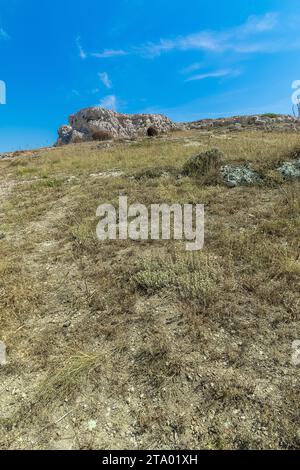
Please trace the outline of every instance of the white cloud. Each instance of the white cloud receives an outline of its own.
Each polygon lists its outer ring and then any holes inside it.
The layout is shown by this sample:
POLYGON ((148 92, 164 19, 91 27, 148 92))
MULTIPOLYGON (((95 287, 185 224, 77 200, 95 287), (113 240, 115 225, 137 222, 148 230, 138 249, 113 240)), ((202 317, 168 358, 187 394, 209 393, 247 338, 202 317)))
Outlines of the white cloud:
POLYGON ((277 26, 278 22, 278 13, 268 13, 262 16, 257 16, 253 15, 249 17, 246 23, 237 29, 237 32, 240 32, 242 34, 248 34, 264 32, 273 30, 277 26))
POLYGON ((79 57, 84 60, 85 59, 87 58, 87 54, 83 48, 81 42, 81 38, 79 35, 76 39, 77 48, 78 48, 79 57))
POLYGON ((180 73, 185 74, 187 74, 198 70, 204 67, 204 63, 200 63, 196 62, 198 63, 194 63, 184 68, 180 71, 180 73))
MULTIPOLYGON (((122 49, 105 49, 101 52, 86 53, 81 46, 79 37, 78 45, 80 56, 85 59, 87 55, 97 58, 110 58, 131 55, 138 55, 147 58, 154 58, 168 52, 197 50, 215 53, 234 52, 244 54, 248 54, 258 52, 265 52, 270 53, 280 51, 300 48, 299 42, 290 40, 290 36, 286 32, 291 30, 291 23, 295 32, 299 26, 300 18, 282 18, 276 13, 270 12, 260 16, 252 15, 242 24, 235 27, 219 30, 203 30, 191 34, 178 36, 173 38, 163 38, 156 42, 149 42, 136 46, 132 46, 126 50, 122 49)), ((202 67, 199 63, 194 70, 202 67)), ((187 70, 182 73, 188 73, 192 71, 187 70)))
POLYGON ((108 58, 112 57, 121 56, 127 55, 127 52, 121 49, 116 50, 112 49, 107 49, 100 53, 96 52, 97 53, 91 53, 91 57, 92 56, 96 58, 108 58))
POLYGON ((103 97, 100 102, 100 106, 108 109, 112 109, 112 110, 116 111, 117 107, 117 99, 115 95, 108 95, 104 97, 103 97))
POLYGON ((250 16, 245 23, 239 26, 225 30, 219 31, 202 31, 184 36, 178 36, 173 39, 162 39, 157 43, 148 43, 135 49, 143 55, 147 57, 155 57, 167 52, 175 50, 200 50, 214 52, 223 52, 228 50, 246 53, 261 51, 270 49, 271 44, 262 42, 260 36, 275 29, 279 25, 277 13, 268 13, 261 16, 250 16), (253 43, 253 38, 257 39, 253 43))
POLYGON ((239 70, 235 70, 228 69, 224 70, 218 70, 213 72, 209 72, 192 76, 186 79, 186 81, 198 81, 203 80, 209 78, 218 78, 230 76, 237 76, 241 73, 240 72, 239 70))
POLYGON ((98 75, 101 81, 105 87, 109 89, 112 88, 112 83, 107 73, 108 72, 100 72, 102 73, 98 73, 98 75))
POLYGON ((10 37, 6 31, 2 28, 0 28, 0 41, 1 39, 6 40, 10 39, 10 37))

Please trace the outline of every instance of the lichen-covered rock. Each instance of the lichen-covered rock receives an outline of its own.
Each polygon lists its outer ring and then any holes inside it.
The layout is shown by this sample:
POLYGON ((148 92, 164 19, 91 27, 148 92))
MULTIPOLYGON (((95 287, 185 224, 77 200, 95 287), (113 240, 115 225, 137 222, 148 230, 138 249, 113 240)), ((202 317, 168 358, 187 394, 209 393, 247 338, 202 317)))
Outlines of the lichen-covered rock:
POLYGON ((69 117, 69 125, 62 126, 58 131, 58 138, 57 145, 63 145, 71 143, 81 142, 95 140, 102 140, 101 136, 105 136, 105 141, 109 135, 112 139, 117 138, 135 138, 139 136, 154 136, 177 128, 177 125, 165 116, 158 114, 121 114, 114 111, 105 109, 100 107, 91 107, 82 110, 69 117))
POLYGON ((247 166, 246 165, 242 166, 225 165, 221 168, 220 172, 221 176, 225 182, 229 187, 235 187, 241 185, 249 185, 254 184, 261 181, 261 177, 254 171, 247 166))
POLYGON ((300 158, 296 160, 288 162, 284 162, 277 170, 283 177, 287 179, 291 179, 300 178, 300 158))

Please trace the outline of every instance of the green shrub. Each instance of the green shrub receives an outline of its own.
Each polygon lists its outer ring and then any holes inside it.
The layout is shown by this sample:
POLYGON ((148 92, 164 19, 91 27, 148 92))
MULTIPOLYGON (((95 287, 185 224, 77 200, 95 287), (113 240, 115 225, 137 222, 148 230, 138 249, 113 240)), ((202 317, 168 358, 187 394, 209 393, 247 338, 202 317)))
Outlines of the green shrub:
POLYGON ((222 163, 224 155, 219 149, 215 148, 190 157, 189 159, 184 165, 183 170, 183 174, 189 176, 205 176, 219 169, 222 163))

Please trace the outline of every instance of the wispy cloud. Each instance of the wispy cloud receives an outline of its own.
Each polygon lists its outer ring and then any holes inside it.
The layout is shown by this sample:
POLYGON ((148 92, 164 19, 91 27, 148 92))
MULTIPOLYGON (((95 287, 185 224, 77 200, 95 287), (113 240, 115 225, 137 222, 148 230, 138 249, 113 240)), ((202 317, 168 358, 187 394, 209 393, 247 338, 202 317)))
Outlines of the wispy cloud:
POLYGON ((252 34, 255 33, 259 33, 273 30, 277 26, 279 21, 277 13, 271 12, 273 13, 267 13, 262 16, 257 16, 253 15, 249 17, 245 24, 236 29, 236 33, 240 33, 242 35, 252 34))
POLYGON ((225 70, 218 70, 216 71, 199 74, 192 76, 186 79, 187 82, 192 81, 198 81, 203 80, 209 78, 218 78, 232 76, 237 76, 241 73, 240 72, 239 70, 234 70, 229 69, 225 70))
POLYGON ((117 107, 117 97, 114 95, 108 95, 104 97, 103 97, 100 102, 100 106, 108 109, 112 109, 112 110, 116 111, 117 107))
POLYGON ((107 49, 102 52, 98 52, 93 53, 89 54, 93 57, 98 58, 109 58, 119 56, 123 56, 128 54, 129 53, 121 49, 107 49))
POLYGON ((262 34, 273 30, 278 24, 278 15, 275 13, 268 13, 262 16, 250 16, 244 24, 230 29, 219 31, 202 31, 184 36, 179 36, 174 39, 162 39, 157 43, 148 43, 139 48, 140 52, 151 57, 159 56, 163 53, 175 50, 201 50, 215 52, 223 52, 229 50, 240 52, 250 52, 259 50, 258 43, 254 47, 251 43, 252 39, 262 34))
POLYGON ((9 40, 10 38, 10 37, 6 31, 2 28, 0 28, 0 41, 1 39, 4 40, 9 40))
POLYGON ((76 43, 79 55, 80 58, 84 60, 85 59, 87 58, 87 54, 83 48, 83 47, 81 43, 81 38, 79 35, 76 39, 76 43))
POLYGON ((102 73, 98 73, 98 75, 101 81, 105 87, 109 89, 112 88, 112 83, 107 73, 108 72, 100 72, 102 73))
MULTIPOLYGON (((263 15, 252 15, 243 23, 237 26, 230 28, 218 30, 203 30, 189 34, 176 36, 172 38, 163 38, 156 42, 149 42, 138 45, 134 45, 125 50, 123 49, 105 49, 100 52, 87 53, 82 47, 78 37, 77 44, 81 58, 85 58, 88 56, 101 59, 125 56, 130 55, 135 55, 146 58, 154 58, 173 51, 200 51, 219 54, 229 52, 235 52, 240 54, 263 53, 269 53, 300 48, 300 41, 290 40, 290 36, 286 33, 292 29, 296 31, 300 24, 300 17, 288 18, 281 18, 276 12, 270 12, 263 15)), ((201 68, 201 64, 194 64, 194 70, 201 68)), ((183 73, 189 73, 193 71, 192 66, 190 70, 183 71, 183 73)))
POLYGON ((196 71, 203 68, 206 65, 203 63, 196 62, 180 70, 180 73, 184 74, 188 74, 196 71))

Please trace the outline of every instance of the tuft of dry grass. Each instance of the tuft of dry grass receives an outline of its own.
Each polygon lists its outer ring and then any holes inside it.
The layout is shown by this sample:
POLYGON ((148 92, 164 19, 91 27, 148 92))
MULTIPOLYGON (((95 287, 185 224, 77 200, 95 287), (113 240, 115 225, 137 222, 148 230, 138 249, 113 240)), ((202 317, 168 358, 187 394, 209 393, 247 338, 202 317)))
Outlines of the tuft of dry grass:
POLYGON ((133 281, 136 287, 149 294, 153 294, 163 289, 167 289, 169 292, 173 292, 188 302, 196 302, 201 305, 207 306, 217 294, 219 285, 222 279, 222 270, 214 258, 202 253, 194 254, 178 254, 176 253, 172 256, 157 257, 143 260, 139 271, 133 277, 133 281))

